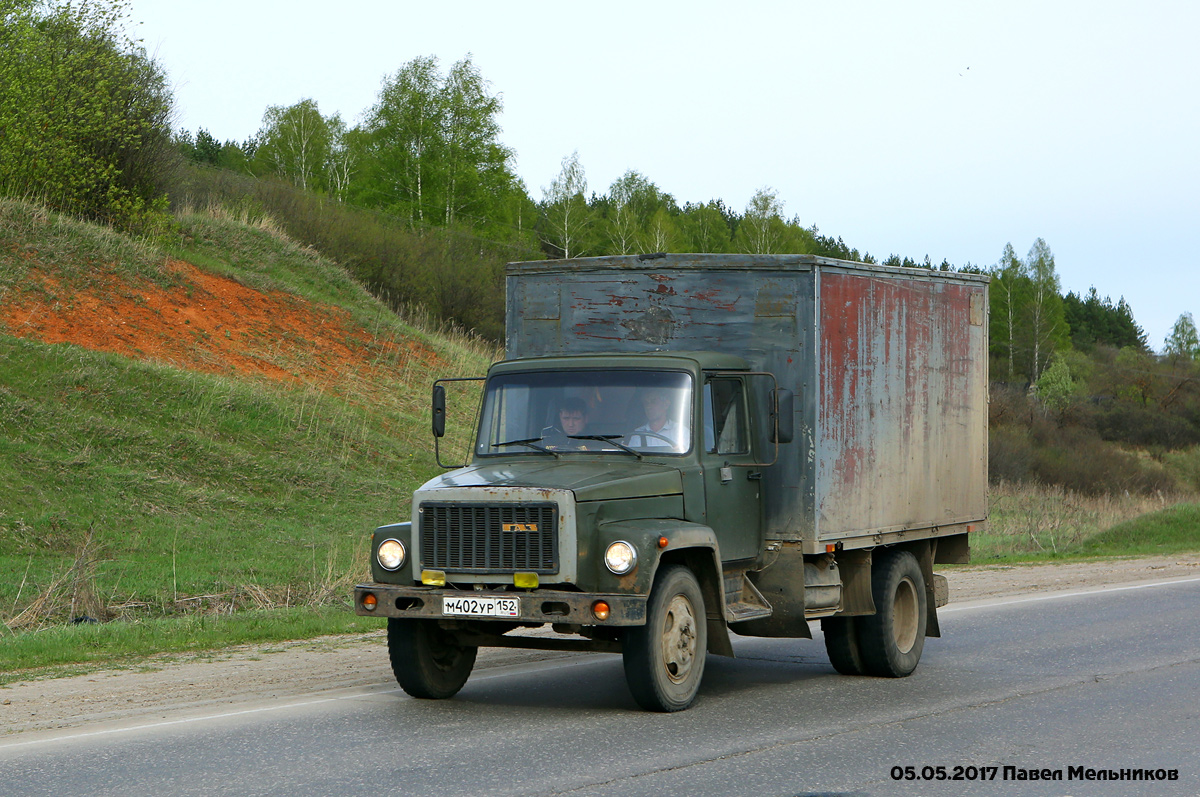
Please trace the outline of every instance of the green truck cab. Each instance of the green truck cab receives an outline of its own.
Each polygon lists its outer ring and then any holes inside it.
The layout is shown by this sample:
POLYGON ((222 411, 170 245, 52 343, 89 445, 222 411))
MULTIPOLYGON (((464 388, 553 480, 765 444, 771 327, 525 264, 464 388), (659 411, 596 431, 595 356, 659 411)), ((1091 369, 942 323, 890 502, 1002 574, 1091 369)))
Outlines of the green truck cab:
MULTIPOLYGON (((735 655, 729 634, 811 638, 810 621, 819 621, 833 667, 844 673, 903 677, 917 667, 925 637, 939 635, 936 608, 946 600, 945 581, 931 571, 934 563, 966 561, 968 532, 986 518, 986 279, 884 268, 802 256, 667 256, 516 263, 509 266, 507 356, 486 375, 470 462, 426 482, 413 496, 411 520, 377 528, 372 545, 372 582, 355 588, 356 612, 388 618, 388 646, 394 674, 406 692, 420 698, 451 698, 468 680, 479 646, 621 652, 630 692, 644 709, 671 712, 689 707, 698 693, 707 654, 735 655)), ((447 395, 441 383, 433 387, 434 439, 443 434, 447 395)))

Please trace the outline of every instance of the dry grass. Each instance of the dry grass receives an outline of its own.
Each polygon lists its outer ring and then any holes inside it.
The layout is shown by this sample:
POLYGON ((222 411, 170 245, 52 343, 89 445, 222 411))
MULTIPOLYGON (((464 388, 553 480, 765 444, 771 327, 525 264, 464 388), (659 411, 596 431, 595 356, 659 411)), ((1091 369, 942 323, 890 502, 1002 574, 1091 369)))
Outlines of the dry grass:
MULTIPOLYGON (((20 612, 3 624, 11 631, 37 630, 55 622, 96 622, 111 619, 113 615, 109 610, 108 603, 98 592, 96 584, 97 567, 103 560, 93 529, 89 528, 77 548, 72 564, 54 577, 20 612)), ((23 579, 17 598, 17 606, 26 583, 23 579)))
POLYGON ((1091 496, 1074 492, 1056 486, 1004 482, 992 486, 990 493, 990 516, 985 530, 972 534, 972 559, 978 561, 1004 557, 1053 556, 1068 552, 1090 537, 1119 523, 1193 499, 1192 496, 1159 494, 1149 496, 1128 493, 1091 496))
POLYGON ((160 605, 119 598, 116 594, 102 595, 98 583, 97 566, 105 561, 97 549, 93 534, 89 531, 77 550, 72 564, 53 578, 18 614, 4 621, 3 626, 13 633, 39 630, 68 623, 103 622, 114 620, 136 620, 152 616, 200 615, 205 616, 232 615, 239 611, 296 608, 319 608, 346 604, 355 585, 369 580, 369 540, 359 537, 349 558, 355 564, 348 570, 338 566, 347 559, 331 548, 327 553, 323 565, 318 566, 315 555, 310 579, 284 585, 264 585, 252 582, 211 594, 176 596, 160 605))

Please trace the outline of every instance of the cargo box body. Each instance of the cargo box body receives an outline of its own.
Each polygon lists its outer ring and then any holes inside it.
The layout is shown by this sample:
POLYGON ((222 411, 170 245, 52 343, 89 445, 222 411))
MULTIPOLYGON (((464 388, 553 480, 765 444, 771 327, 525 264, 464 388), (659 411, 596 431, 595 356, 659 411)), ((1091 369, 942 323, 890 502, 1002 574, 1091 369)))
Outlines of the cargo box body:
POLYGON ((856 549, 911 538, 960 534, 987 515, 987 276, 884 267, 801 255, 664 255, 651 258, 607 257, 509 264, 507 280, 507 357, 659 351, 713 351, 745 357, 753 369, 774 373, 780 387, 794 392, 795 440, 780 447, 778 463, 763 472, 765 539, 801 542, 806 553, 823 552, 829 543, 856 549))

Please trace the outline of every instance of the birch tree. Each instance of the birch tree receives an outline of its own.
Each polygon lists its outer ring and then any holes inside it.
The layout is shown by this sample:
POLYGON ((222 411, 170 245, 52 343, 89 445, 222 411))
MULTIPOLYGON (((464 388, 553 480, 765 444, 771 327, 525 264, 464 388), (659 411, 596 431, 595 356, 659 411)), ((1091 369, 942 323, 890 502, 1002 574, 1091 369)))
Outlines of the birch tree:
POLYGON ((587 183, 584 169, 579 160, 577 150, 569 156, 563 158, 560 173, 543 192, 543 206, 550 234, 546 242, 561 250, 565 259, 581 255, 578 245, 588 218, 588 206, 585 198, 587 183))
POLYGON ((271 106, 266 109, 258 136, 260 144, 255 158, 271 171, 291 181, 303 189, 320 189, 325 187, 325 174, 330 161, 333 142, 331 123, 320 112, 316 102, 311 99, 304 99, 290 106, 271 106))
POLYGON ((358 131, 348 129, 340 115, 336 114, 328 120, 330 136, 330 144, 326 158, 325 169, 327 190, 335 199, 344 200, 354 173, 356 162, 356 150, 351 141, 358 131))
POLYGON ((1191 362, 1200 359, 1200 337, 1191 312, 1185 312, 1177 319, 1165 341, 1164 354, 1174 362, 1185 361, 1191 362))
POLYGON ((704 253, 719 253, 729 251, 736 222, 736 216, 726 208, 720 200, 710 200, 706 205, 686 203, 680 218, 683 233, 685 251, 704 253))
POLYGON ((1018 315, 1022 310, 1023 298, 1028 291, 1029 280, 1023 263, 1016 255, 1011 243, 1006 243, 1000 259, 992 274, 991 291, 990 334, 992 350, 1002 352, 1007 362, 1007 378, 1009 382, 1015 381, 1016 355, 1016 342, 1018 315))
POLYGON ((369 204, 381 206, 414 222, 425 222, 427 213, 426 198, 427 184, 435 167, 443 124, 443 95, 436 57, 416 57, 383 82, 378 101, 369 109, 363 126, 368 157, 374 168, 364 186, 369 204))
POLYGON ((482 197, 491 195, 504 184, 512 180, 507 168, 513 152, 498 142, 500 127, 497 118, 502 109, 500 97, 488 93, 488 86, 469 56, 451 67, 442 89, 442 132, 444 147, 444 168, 443 203, 445 224, 452 227, 459 213, 472 210, 481 217, 488 209, 482 197))
POLYGON ((776 252, 780 236, 780 229, 784 224, 782 217, 783 204, 775 190, 769 187, 763 187, 756 191, 746 208, 739 231, 743 245, 748 252, 755 254, 768 254, 776 252))
POLYGON ((1024 329, 1028 338, 1031 361, 1029 376, 1031 382, 1036 382, 1049 363, 1050 357, 1056 350, 1066 347, 1069 331, 1066 324, 1059 279, 1055 269, 1054 255, 1044 240, 1039 237, 1034 243, 1027 257, 1025 266, 1030 283, 1030 292, 1024 329))
POLYGON ((646 179, 634 170, 628 170, 611 185, 609 190, 610 216, 608 220, 608 238, 612 253, 623 255, 634 253, 637 247, 638 219, 634 203, 639 184, 646 179))
POLYGON ((361 131, 357 170, 352 191, 361 203, 403 216, 416 224, 486 226, 493 214, 505 214, 516 179, 511 167, 512 151, 499 142, 501 101, 467 55, 442 76, 435 57, 416 57, 384 82, 377 102, 367 113, 361 131))

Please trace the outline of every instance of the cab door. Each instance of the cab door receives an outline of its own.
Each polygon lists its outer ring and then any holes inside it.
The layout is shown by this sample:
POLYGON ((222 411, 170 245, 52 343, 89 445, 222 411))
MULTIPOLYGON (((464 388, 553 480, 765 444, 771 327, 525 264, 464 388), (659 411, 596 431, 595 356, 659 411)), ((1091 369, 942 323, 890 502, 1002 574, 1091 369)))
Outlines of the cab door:
POLYGON ((748 406, 745 379, 740 376, 707 375, 703 387, 701 460, 704 473, 707 519, 718 537, 722 559, 727 562, 757 558, 761 547, 762 509, 761 495, 762 469, 756 466, 748 421, 748 406))

